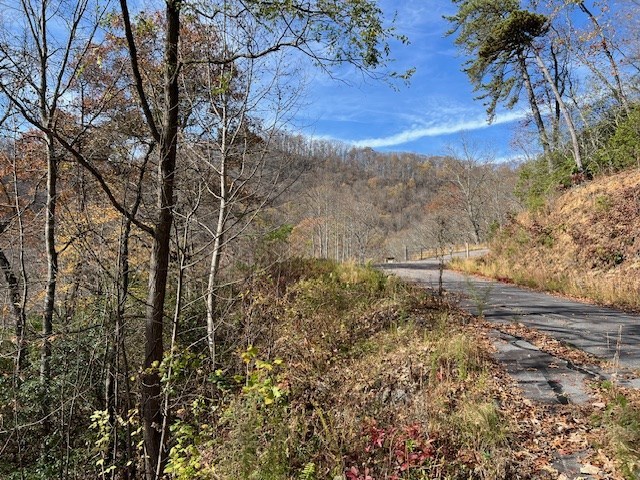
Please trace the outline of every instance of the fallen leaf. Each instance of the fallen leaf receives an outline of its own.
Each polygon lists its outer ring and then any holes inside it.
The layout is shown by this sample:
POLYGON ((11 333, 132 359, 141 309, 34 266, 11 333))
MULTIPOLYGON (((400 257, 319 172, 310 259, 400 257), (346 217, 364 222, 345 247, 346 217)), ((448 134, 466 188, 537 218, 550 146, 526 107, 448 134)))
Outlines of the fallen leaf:
POLYGON ((597 467, 590 464, 586 464, 581 467, 580 472, 581 474, 594 475, 598 475, 600 471, 601 470, 597 467))

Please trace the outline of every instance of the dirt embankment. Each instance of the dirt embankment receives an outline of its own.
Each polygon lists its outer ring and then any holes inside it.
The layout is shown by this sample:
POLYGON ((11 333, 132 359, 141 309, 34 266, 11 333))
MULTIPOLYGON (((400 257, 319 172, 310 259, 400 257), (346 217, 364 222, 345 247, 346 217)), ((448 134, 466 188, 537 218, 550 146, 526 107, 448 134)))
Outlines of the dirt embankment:
POLYGON ((535 213, 529 212, 519 215, 496 236, 491 246, 492 254, 473 268, 486 275, 512 281, 516 283, 592 300, 601 303, 637 310, 640 306, 640 170, 634 169, 610 177, 600 178, 570 189, 549 202, 546 207, 535 213))

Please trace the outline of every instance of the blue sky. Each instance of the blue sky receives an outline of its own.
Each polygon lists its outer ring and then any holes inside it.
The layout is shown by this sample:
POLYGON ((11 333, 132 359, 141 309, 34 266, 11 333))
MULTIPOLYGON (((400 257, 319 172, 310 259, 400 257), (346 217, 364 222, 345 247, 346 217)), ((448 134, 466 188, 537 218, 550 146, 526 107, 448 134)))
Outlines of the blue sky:
POLYGON ((508 159, 523 153, 512 145, 513 135, 526 113, 522 110, 499 111, 493 125, 488 125, 485 109, 481 100, 474 100, 475 95, 465 74, 461 71, 464 60, 456 50, 453 37, 444 37, 449 26, 443 15, 453 13, 452 3, 446 0, 416 1, 403 0, 399 1, 383 0, 380 4, 389 20, 397 10, 396 25, 398 32, 408 36, 411 42, 409 46, 396 45, 391 54, 396 60, 391 68, 399 72, 415 66, 416 71, 408 86, 401 85, 397 91, 382 83, 366 80, 352 70, 339 73, 346 83, 318 74, 313 76, 308 87, 305 109, 298 116, 298 123, 303 126, 303 132, 314 137, 338 140, 362 147, 368 146, 381 151, 408 151, 436 155, 446 153, 447 148, 461 141, 462 136, 493 152, 497 159, 508 159))

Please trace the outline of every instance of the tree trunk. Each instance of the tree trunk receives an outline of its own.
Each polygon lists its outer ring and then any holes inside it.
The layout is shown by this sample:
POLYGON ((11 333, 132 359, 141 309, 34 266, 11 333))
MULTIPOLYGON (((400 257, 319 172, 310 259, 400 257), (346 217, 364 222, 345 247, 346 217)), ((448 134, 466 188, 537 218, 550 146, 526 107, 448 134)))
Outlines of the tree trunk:
POLYGON ((538 52, 534 51, 535 58, 538 65, 549 85, 558 103, 559 107, 567 125, 571 139, 574 159, 578 171, 583 172, 583 165, 581 157, 580 148, 575 126, 570 113, 567 108, 550 74, 538 52))
MULTIPOLYGON (((2 250, 0 250, 0 269, 3 274, 8 287, 10 307, 15 320, 16 347, 15 366, 15 375, 18 379, 24 367, 26 357, 25 342, 25 333, 26 317, 22 305, 22 298, 20 286, 18 278, 14 272, 10 262, 2 250)), ((0 226, 0 234, 5 230, 7 224, 3 223, 0 226)))
MULTIPOLYGON (((215 368, 215 361, 216 355, 215 340, 216 322, 215 324, 216 296, 215 288, 218 275, 221 252, 224 236, 227 212, 227 183, 226 160, 226 152, 224 146, 221 155, 221 160, 219 176, 220 180, 220 188, 219 209, 212 254, 211 258, 207 294, 207 338, 212 365, 212 369, 215 368)), ((223 145, 225 140, 223 138, 223 145)))
MULTIPOLYGON (((124 319, 126 303, 129 289, 129 243, 132 221, 127 218, 123 218, 119 242, 118 265, 116 280, 116 302, 115 311, 112 311, 113 323, 113 339, 107 350, 105 361, 106 365, 105 388, 105 396, 106 408, 109 418, 109 424, 113 432, 107 463, 111 464, 118 460, 118 426, 116 418, 118 412, 119 378, 128 379, 128 372, 121 372, 119 366, 119 359, 124 353, 124 319)), ((131 439, 127 433, 125 440, 127 449, 124 454, 129 455, 131 439)), ((129 478, 133 477, 132 465, 125 469, 129 478)), ((124 418, 126 418, 127 410, 125 410, 124 418)), ((126 457, 127 461, 132 459, 126 457)))
POLYGON ((15 150, 14 150, 12 166, 12 171, 14 195, 14 202, 15 213, 17 220, 19 240, 19 259, 20 275, 22 282, 22 287, 21 292, 17 291, 11 293, 16 323, 16 363, 15 367, 16 381, 20 382, 20 375, 22 371, 26 366, 27 357, 26 340, 26 305, 28 294, 28 283, 25 260, 25 241, 24 234, 23 213, 20 203, 20 196, 18 187, 17 158, 15 150), (21 299, 20 303, 16 303, 17 298, 21 299))
MULTIPOLYGON (((557 99, 557 97, 554 93, 554 98, 552 116, 552 144, 554 148, 558 148, 560 141, 560 124, 562 113, 560 104, 557 99)), ((565 87, 563 82, 561 85, 561 75, 560 66, 557 53, 553 42, 551 42, 550 49, 550 53, 553 63, 553 84, 557 89, 560 97, 563 97, 565 92, 565 87)))
POLYGON ((42 322, 42 343, 40 373, 40 379, 42 391, 41 408, 42 413, 44 434, 48 435, 51 431, 49 390, 51 377, 51 347, 50 338, 53 332, 53 323, 58 267, 58 255, 55 244, 58 163, 55 153, 54 140, 51 135, 46 135, 47 151, 47 188, 45 230, 45 244, 47 263, 47 278, 42 322))
POLYGON ((167 438, 162 431, 165 422, 163 417, 161 388, 158 366, 163 361, 163 335, 164 311, 170 251, 170 236, 174 213, 174 185, 176 164, 179 102, 178 75, 179 66, 178 57, 178 48, 180 28, 180 2, 176 0, 166 2, 165 72, 163 129, 160 141, 160 163, 158 173, 158 216, 156 221, 149 267, 149 288, 146 317, 145 338, 145 355, 141 386, 144 433, 146 478, 156 480, 161 478, 166 458, 165 446, 162 440, 167 438))
POLYGON ((472 225, 475 244, 478 245, 480 244, 481 240, 480 226, 475 214, 473 212, 469 212, 469 215, 470 221, 472 225))
POLYGON ((548 161, 548 169, 551 174, 553 167, 550 154, 550 144, 544 123, 539 109, 537 100, 527 68, 525 60, 523 55, 519 55, 518 59, 524 84, 527 91, 529 103, 534 119, 538 131, 538 135, 543 148, 543 151, 548 161))
MULTIPOLYGON (((149 268, 149 287, 145 327, 145 355, 143 367, 141 391, 142 399, 142 412, 144 424, 144 436, 146 472, 147 479, 159 479, 163 468, 164 448, 161 444, 163 419, 161 407, 161 392, 160 379, 158 367, 162 361, 164 352, 163 345, 163 333, 164 309, 167 281, 169 252, 169 241, 172 218, 171 214, 166 214, 172 206, 165 195, 169 192, 164 179, 160 194, 160 211, 153 242, 149 268)), ((166 171, 167 161, 165 149, 161 148, 160 153, 163 157, 161 162, 160 177, 166 171)))

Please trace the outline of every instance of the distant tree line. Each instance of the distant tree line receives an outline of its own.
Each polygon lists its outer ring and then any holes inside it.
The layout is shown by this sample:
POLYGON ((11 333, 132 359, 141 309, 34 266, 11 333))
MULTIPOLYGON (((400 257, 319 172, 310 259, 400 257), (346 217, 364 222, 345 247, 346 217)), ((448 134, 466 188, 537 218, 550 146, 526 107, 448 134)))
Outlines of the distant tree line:
POLYGON ((442 156, 428 156, 411 153, 385 153, 366 148, 357 149, 333 142, 309 142, 307 154, 309 169, 286 195, 288 208, 283 209, 292 225, 292 249, 299 255, 363 262, 370 260, 379 261, 389 256, 403 260, 405 247, 413 252, 438 248, 434 224, 437 218, 446 218, 449 245, 476 244, 487 240, 495 229, 522 208, 514 194, 518 165, 508 163, 497 163, 489 152, 467 139, 463 139, 442 156), (323 153, 315 158, 316 150, 323 153))

